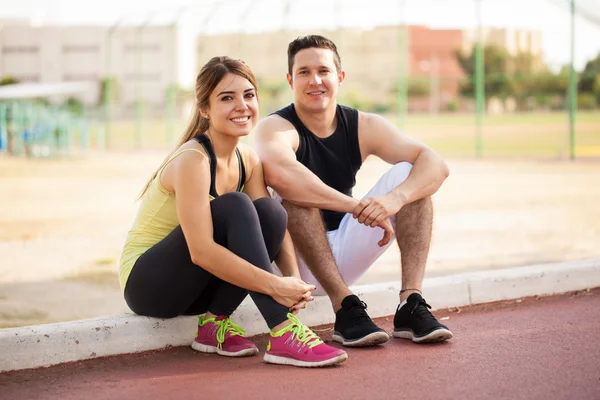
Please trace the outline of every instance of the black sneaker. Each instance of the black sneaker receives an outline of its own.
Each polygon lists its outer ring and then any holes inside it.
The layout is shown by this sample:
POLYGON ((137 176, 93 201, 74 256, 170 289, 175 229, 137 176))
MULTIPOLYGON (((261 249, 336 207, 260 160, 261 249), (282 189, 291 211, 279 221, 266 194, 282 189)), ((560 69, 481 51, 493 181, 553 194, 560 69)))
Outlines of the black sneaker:
POLYGON ((366 312, 367 305, 355 295, 350 295, 342 300, 342 308, 336 312, 336 319, 334 329, 333 340, 340 342, 345 346, 354 347, 370 346, 384 343, 389 340, 389 335, 383 330, 375 325, 366 312))
POLYGON ((451 331, 444 325, 438 322, 429 310, 431 306, 427 304, 420 294, 414 293, 407 298, 407 302, 401 307, 399 306, 395 314, 393 336, 399 338, 411 339, 414 343, 423 343, 442 342, 453 337, 451 331))

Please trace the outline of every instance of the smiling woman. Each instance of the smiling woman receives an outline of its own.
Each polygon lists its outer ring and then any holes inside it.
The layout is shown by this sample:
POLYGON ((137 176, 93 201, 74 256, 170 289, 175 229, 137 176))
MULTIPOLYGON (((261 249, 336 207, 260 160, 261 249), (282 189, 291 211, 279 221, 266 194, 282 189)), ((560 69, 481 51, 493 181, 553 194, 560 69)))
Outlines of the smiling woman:
POLYGON ((281 204, 270 198, 265 185, 262 166, 253 150, 239 143, 241 137, 247 136, 256 124, 258 116, 257 85, 253 73, 244 62, 227 57, 214 57, 203 67, 196 81, 196 105, 192 120, 176 147, 152 176, 140 194, 141 204, 123 250, 119 271, 120 283, 128 306, 137 314, 161 318, 200 314, 197 333, 192 345, 194 350, 234 357, 254 355, 259 351, 252 342, 244 337, 245 332, 228 318, 247 295, 251 296, 271 330, 270 340, 264 360, 270 363, 310 367, 334 365, 347 359, 345 352, 325 344, 294 315, 312 299, 311 291, 316 287, 301 281, 291 239, 287 231, 287 215, 281 204), (275 276, 270 269, 274 259, 284 277, 275 276))

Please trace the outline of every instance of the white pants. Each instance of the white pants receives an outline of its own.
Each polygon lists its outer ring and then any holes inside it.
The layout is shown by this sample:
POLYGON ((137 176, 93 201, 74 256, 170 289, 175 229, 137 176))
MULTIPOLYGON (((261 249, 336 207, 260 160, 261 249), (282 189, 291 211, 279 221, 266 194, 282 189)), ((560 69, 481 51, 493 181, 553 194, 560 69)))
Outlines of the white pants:
MULTIPOLYGON (((337 229, 326 233, 336 263, 341 276, 345 283, 349 286, 356 282, 368 269, 387 249, 395 240, 391 240, 385 247, 379 247, 378 242, 382 239, 384 231, 380 227, 371 228, 360 223, 350 214, 346 214, 337 229)), ((375 185, 364 197, 371 197, 385 195, 406 180, 412 168, 412 163, 402 162, 395 165, 377 181, 375 185)), ((302 278, 306 283, 314 284, 317 288, 313 295, 325 295, 325 292, 300 255, 297 253, 299 269, 302 278)), ((396 219, 394 215, 390 219, 395 230, 396 219)))

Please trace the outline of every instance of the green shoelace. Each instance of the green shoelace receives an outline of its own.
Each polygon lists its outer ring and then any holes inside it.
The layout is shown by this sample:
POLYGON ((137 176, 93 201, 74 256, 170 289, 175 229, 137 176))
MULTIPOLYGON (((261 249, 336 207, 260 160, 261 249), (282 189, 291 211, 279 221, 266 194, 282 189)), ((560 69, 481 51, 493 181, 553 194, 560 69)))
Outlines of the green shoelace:
POLYGON ((317 335, 310 329, 306 326, 292 313, 288 313, 287 316, 293 323, 277 332, 273 332, 270 334, 274 337, 279 337, 289 331, 292 331, 291 340, 295 339, 299 342, 311 348, 323 343, 317 335))
POLYGON ((217 330, 216 337, 218 344, 218 348, 222 349, 222 343, 224 342, 226 333, 229 332, 231 337, 235 335, 241 336, 245 336, 246 332, 242 328, 231 321, 229 317, 221 320, 217 320, 214 318, 204 319, 204 315, 199 317, 199 325, 202 326, 208 322, 213 322, 214 324, 219 326, 219 329, 217 330))

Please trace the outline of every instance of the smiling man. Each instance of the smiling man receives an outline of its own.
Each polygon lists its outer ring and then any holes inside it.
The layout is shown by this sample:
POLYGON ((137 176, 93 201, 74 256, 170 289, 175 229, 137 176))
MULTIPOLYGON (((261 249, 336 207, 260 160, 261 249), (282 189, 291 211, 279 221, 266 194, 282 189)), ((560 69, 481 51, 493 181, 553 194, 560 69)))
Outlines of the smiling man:
POLYGON ((294 94, 294 103, 265 118, 256 129, 257 150, 263 162, 266 182, 282 200, 288 214, 288 228, 294 242, 302 280, 318 287, 316 293, 329 295, 336 316, 334 339, 348 346, 366 346, 388 342, 388 334, 376 326, 366 312, 366 305, 347 288, 358 279, 392 243, 395 234, 401 254, 402 288, 394 321, 394 337, 410 339, 417 343, 445 341, 453 336, 450 330, 436 320, 422 296, 422 284, 431 237, 433 210, 430 196, 436 192, 448 175, 448 168, 440 156, 427 146, 408 137, 382 117, 337 104, 336 95, 346 77, 334 42, 321 36, 313 35, 292 40, 288 48, 288 83, 294 94), (392 166, 380 179, 360 202, 351 196, 356 174, 368 155, 375 155, 392 166))

